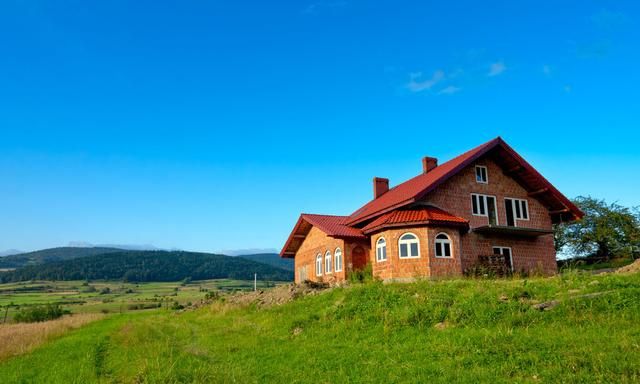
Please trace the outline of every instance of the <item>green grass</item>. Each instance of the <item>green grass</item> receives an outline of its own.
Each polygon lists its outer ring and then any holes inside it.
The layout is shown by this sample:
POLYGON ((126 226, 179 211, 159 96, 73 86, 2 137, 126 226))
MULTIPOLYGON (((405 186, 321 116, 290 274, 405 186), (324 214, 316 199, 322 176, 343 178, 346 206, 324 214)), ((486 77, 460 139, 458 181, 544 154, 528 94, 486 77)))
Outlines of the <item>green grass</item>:
MULTIPOLYGON (((174 301, 184 305, 190 302, 194 303, 203 299, 208 291, 223 290, 223 291, 248 290, 253 288, 253 281, 247 281, 224 279, 195 281, 184 285, 180 282, 126 283, 114 281, 98 281, 83 285, 84 281, 62 281, 58 282, 42 281, 0 284, 0 323, 2 323, 6 309, 9 305, 8 320, 18 311, 18 306, 25 306, 52 303, 58 303, 65 309, 75 313, 96 313, 100 312, 117 313, 127 312, 134 306, 151 306, 159 304, 165 306, 169 303, 174 301), (110 292, 104 295, 100 292, 107 287, 110 292), (93 292, 86 292, 91 287, 95 288, 93 292)), ((259 281, 257 287, 263 287, 275 284, 271 282, 259 281)))
POLYGON ((194 311, 176 313, 165 311, 116 315, 73 332, 26 355, 0 363, 0 382, 76 382, 171 383, 176 382, 303 383, 416 382, 443 383, 510 382, 605 382, 628 383, 640 381, 640 275, 597 275, 571 272, 552 279, 506 280, 458 280, 385 285, 375 283, 335 289, 318 295, 305 297, 285 305, 263 309, 254 306, 236 307, 220 303, 194 311), (548 311, 533 309, 532 304, 559 299, 561 304, 548 311), (605 292, 599 296, 578 297, 593 292, 605 292))

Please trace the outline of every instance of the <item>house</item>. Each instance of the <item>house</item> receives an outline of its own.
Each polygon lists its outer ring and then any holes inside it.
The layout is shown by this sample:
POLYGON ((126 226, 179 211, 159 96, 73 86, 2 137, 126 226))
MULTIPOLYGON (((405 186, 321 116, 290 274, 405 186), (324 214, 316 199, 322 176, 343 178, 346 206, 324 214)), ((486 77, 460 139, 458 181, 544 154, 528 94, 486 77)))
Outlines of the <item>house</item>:
POLYGON ((373 178, 373 199, 348 216, 301 214, 281 252, 281 257, 295 259, 295 283, 306 281, 338 282, 347 278, 349 273, 370 264, 374 276, 384 280, 397 281, 460 275, 477 266, 501 270, 551 275, 557 272, 552 224, 581 219, 583 213, 505 142, 498 137, 440 165, 435 158, 425 157, 422 162, 422 173, 390 189, 388 179, 373 178))

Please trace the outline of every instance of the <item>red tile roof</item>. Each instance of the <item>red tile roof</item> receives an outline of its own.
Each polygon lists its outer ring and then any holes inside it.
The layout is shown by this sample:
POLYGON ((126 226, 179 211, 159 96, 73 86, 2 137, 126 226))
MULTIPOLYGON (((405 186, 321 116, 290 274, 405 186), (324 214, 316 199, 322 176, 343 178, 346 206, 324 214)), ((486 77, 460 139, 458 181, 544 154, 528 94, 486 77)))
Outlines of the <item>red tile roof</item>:
POLYGON ((398 210, 386 213, 380 216, 367 225, 361 230, 365 233, 369 233, 382 228, 400 226, 407 224, 437 224, 463 226, 468 225, 468 220, 451 214, 438 208, 428 206, 410 210, 398 210))
POLYGON ((390 211, 407 205, 420 199, 439 185, 494 148, 500 147, 510 159, 527 172, 530 179, 534 180, 536 184, 548 189, 554 199, 567 209, 576 219, 583 216, 582 212, 553 186, 499 137, 498 137, 438 166, 427 173, 421 174, 392 188, 381 196, 371 201, 351 214, 345 224, 356 225, 390 211))
POLYGON ((368 239, 359 228, 345 226, 345 221, 349 218, 345 216, 323 215, 309 214, 301 214, 295 226, 280 253, 280 257, 291 257, 299 248, 313 225, 331 237, 355 239, 368 239))
POLYGON ((309 223, 315 226, 324 232, 329 236, 334 237, 363 238, 367 238, 360 229, 347 226, 345 223, 349 216, 320 215, 314 214, 302 214, 301 218, 305 220, 309 223))

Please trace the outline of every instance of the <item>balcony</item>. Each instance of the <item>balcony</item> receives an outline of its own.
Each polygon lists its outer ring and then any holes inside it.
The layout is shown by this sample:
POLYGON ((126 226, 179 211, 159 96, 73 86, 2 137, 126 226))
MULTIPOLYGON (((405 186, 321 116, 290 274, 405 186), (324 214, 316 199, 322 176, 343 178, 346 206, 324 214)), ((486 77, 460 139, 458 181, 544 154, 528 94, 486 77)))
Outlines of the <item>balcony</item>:
POLYGON ((533 238, 545 235, 551 234, 554 232, 551 230, 534 228, 520 227, 508 226, 490 225, 485 226, 477 227, 471 230, 477 233, 488 235, 506 235, 524 237, 528 237, 533 238))

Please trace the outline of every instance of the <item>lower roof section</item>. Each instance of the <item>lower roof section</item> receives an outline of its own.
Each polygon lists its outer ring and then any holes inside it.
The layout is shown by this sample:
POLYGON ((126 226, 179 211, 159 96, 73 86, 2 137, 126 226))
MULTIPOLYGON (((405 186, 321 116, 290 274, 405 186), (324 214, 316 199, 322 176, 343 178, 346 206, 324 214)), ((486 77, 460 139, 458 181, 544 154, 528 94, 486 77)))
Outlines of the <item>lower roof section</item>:
POLYGON ((347 239, 367 239, 367 237, 360 229, 348 226, 345 223, 348 217, 343 216, 308 214, 302 214, 295 226, 280 254, 281 257, 289 258, 293 258, 305 239, 312 227, 316 227, 331 237, 347 239))
POLYGON ((451 214, 441 209, 430 206, 426 206, 418 208, 405 210, 397 210, 382 215, 365 226, 362 230, 366 235, 386 228, 395 227, 401 227, 411 225, 436 225, 451 226, 468 227, 468 220, 451 214))

